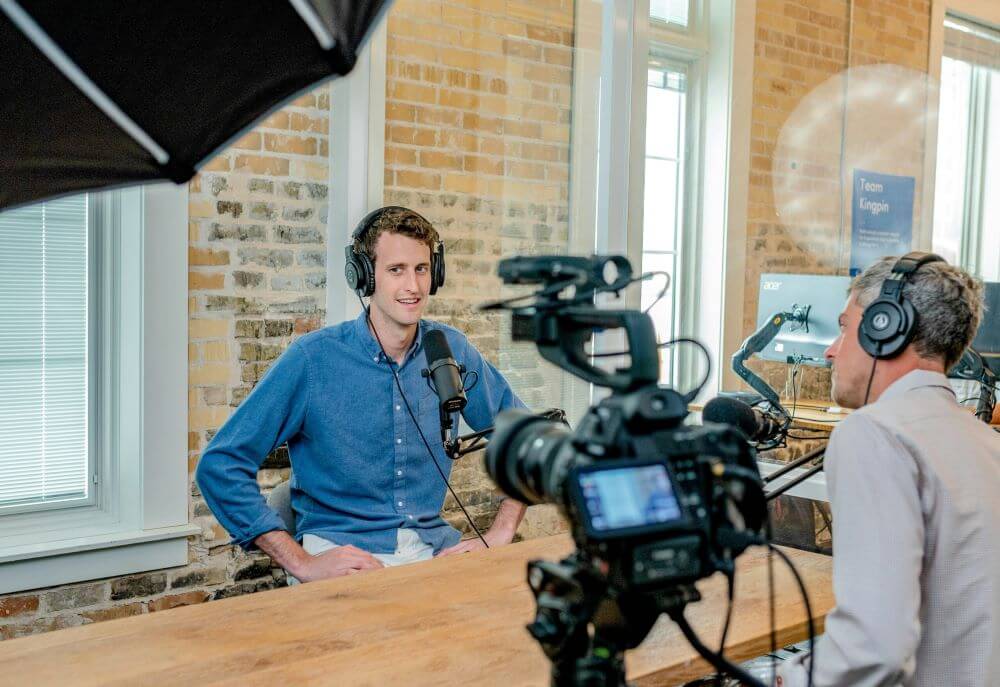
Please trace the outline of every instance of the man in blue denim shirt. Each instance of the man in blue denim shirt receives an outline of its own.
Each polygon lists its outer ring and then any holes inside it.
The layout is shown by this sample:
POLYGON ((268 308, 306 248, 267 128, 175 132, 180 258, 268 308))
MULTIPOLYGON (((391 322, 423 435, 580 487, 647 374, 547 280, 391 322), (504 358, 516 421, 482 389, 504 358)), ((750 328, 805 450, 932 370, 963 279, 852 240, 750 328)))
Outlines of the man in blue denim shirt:
MULTIPOLYGON (((475 431, 490 426, 499 410, 523 406, 501 374, 455 329, 420 318, 432 288, 432 267, 437 231, 418 213, 400 208, 386 208, 368 219, 367 229, 354 242, 354 252, 371 256, 375 283, 368 312, 355 319, 308 334, 292 343, 213 439, 201 457, 195 478, 211 510, 237 543, 248 551, 259 547, 298 580, 308 581, 355 573, 394 564, 483 548, 479 539, 459 543, 460 534, 439 516, 447 487, 431 460, 448 476, 451 466, 440 444, 438 399, 420 373, 425 366, 422 338, 429 329, 443 330, 456 360, 479 376, 462 416, 475 431), (268 452, 287 441, 294 471, 290 500, 297 517, 297 542, 260 493, 255 475, 268 452), (408 404, 433 449, 433 459, 416 430, 408 404), (404 397, 392 376, 395 369, 404 397)), ((483 536, 490 547, 511 542, 526 506, 506 498, 491 528, 483 536)))

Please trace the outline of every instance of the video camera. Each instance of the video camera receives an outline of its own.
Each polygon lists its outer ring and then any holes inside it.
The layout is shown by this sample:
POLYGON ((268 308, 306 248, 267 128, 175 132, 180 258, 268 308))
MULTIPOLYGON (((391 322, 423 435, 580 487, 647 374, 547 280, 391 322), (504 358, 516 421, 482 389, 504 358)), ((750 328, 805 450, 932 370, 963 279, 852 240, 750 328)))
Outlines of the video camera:
POLYGON ((754 453, 741 433, 727 425, 685 426, 688 397, 659 384, 658 344, 651 318, 639 311, 599 309, 593 304, 598 293, 615 293, 637 281, 624 257, 514 257, 500 262, 499 273, 505 284, 540 284, 536 293, 484 306, 513 311, 513 340, 534 340, 542 357, 575 375, 613 392, 587 411, 576 430, 520 410, 501 412, 486 454, 486 471, 506 494, 527 504, 556 503, 568 518, 577 550, 561 562, 531 561, 527 579, 536 599, 537 616, 528 629, 553 663, 552 685, 624 686, 624 651, 640 645, 661 613, 668 613, 696 649, 713 665, 753 685, 761 684, 702 645, 682 616, 685 605, 701 598, 693 582, 721 571, 732 578, 736 559, 749 545, 765 543, 766 505, 754 453), (629 367, 609 372, 595 366, 585 346, 596 332, 623 328, 628 344, 629 367), (529 305, 514 305, 531 297, 529 305))

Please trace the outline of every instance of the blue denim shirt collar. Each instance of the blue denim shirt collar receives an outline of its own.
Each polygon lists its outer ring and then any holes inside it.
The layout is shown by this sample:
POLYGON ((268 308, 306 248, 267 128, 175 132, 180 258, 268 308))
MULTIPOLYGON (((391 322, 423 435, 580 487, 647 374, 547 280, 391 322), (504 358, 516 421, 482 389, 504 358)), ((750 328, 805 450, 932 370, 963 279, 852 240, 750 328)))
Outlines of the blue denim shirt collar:
MULTIPOLYGON (((385 357, 376 339, 368 325, 367 310, 362 310, 355 321, 355 333, 364 350, 373 360, 380 361, 385 357)), ((421 349, 423 335, 429 328, 428 322, 422 319, 418 323, 416 335, 404 361, 417 356, 421 349)))

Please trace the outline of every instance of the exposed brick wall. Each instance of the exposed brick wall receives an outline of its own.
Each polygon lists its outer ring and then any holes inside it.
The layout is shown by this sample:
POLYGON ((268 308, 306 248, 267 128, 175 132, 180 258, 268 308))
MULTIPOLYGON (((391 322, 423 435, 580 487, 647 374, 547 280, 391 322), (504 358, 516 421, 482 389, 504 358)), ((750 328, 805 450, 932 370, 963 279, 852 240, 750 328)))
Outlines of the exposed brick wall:
MULTIPOLYGON (((191 183, 189 303, 189 469, 193 474, 199 455, 213 435, 293 338, 324 325, 326 276, 326 230, 328 207, 329 86, 323 86, 272 115, 215 160, 191 183)), ((214 519, 192 482, 192 518, 205 532, 202 542, 207 552, 229 543, 229 536, 214 519)), ((261 484, 266 490, 287 477, 287 451, 279 449, 260 473, 261 484)))
MULTIPOLYGON (((849 112, 845 156, 844 232, 840 231, 839 153, 841 110, 823 114, 831 121, 817 122, 815 142, 796 148, 806 155, 793 161, 779 159, 778 143, 785 123, 810 92, 846 70, 884 62, 926 73, 930 22, 930 0, 855 0, 852 21, 850 0, 758 0, 757 5, 746 262, 747 279, 744 300, 744 335, 755 329, 760 274, 767 272, 845 274, 850 252, 851 170, 882 134, 865 118, 862 106, 849 112), (811 199, 813 212, 805 215, 779 206, 780 190, 794 186, 811 199), (852 26, 848 64, 848 26, 852 26)), ((907 165, 896 159, 883 161, 883 170, 917 177, 913 226, 919 221, 923 146, 922 136, 910 142, 907 165)), ((800 398, 829 398, 829 373, 822 368, 802 368, 800 398)), ((785 388, 788 366, 754 360, 751 364, 778 390, 785 388)), ((886 98, 893 93, 893 83, 886 83, 886 98)))

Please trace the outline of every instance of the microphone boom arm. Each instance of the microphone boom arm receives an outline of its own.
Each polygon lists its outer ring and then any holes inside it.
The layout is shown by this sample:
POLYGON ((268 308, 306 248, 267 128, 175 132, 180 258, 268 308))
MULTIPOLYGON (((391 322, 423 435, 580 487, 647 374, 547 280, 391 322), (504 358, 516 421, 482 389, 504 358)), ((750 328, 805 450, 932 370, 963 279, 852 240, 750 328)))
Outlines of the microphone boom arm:
POLYGON ((817 464, 809 468, 799 475, 782 484, 773 490, 765 494, 765 500, 770 501, 788 491, 824 469, 824 457, 821 456, 817 464))
POLYGON ((777 336, 785 322, 796 322, 801 323, 808 327, 808 319, 809 307, 801 308, 795 308, 790 312, 778 312, 773 315, 755 332, 746 339, 739 350, 732 356, 731 363, 733 371, 741 377, 745 382, 765 399, 790 422, 790 416, 781 403, 777 393, 760 377, 751 370, 745 366, 745 362, 753 355, 760 352, 777 336))
MULTIPOLYGON (((449 458, 456 460, 470 453, 483 449, 487 445, 486 438, 493 433, 495 426, 456 437, 453 441, 445 441, 445 449, 449 458), (462 445, 468 442, 472 442, 469 446, 462 445)), ((551 408, 535 414, 541 417, 568 425, 565 411, 558 408, 551 408)))

